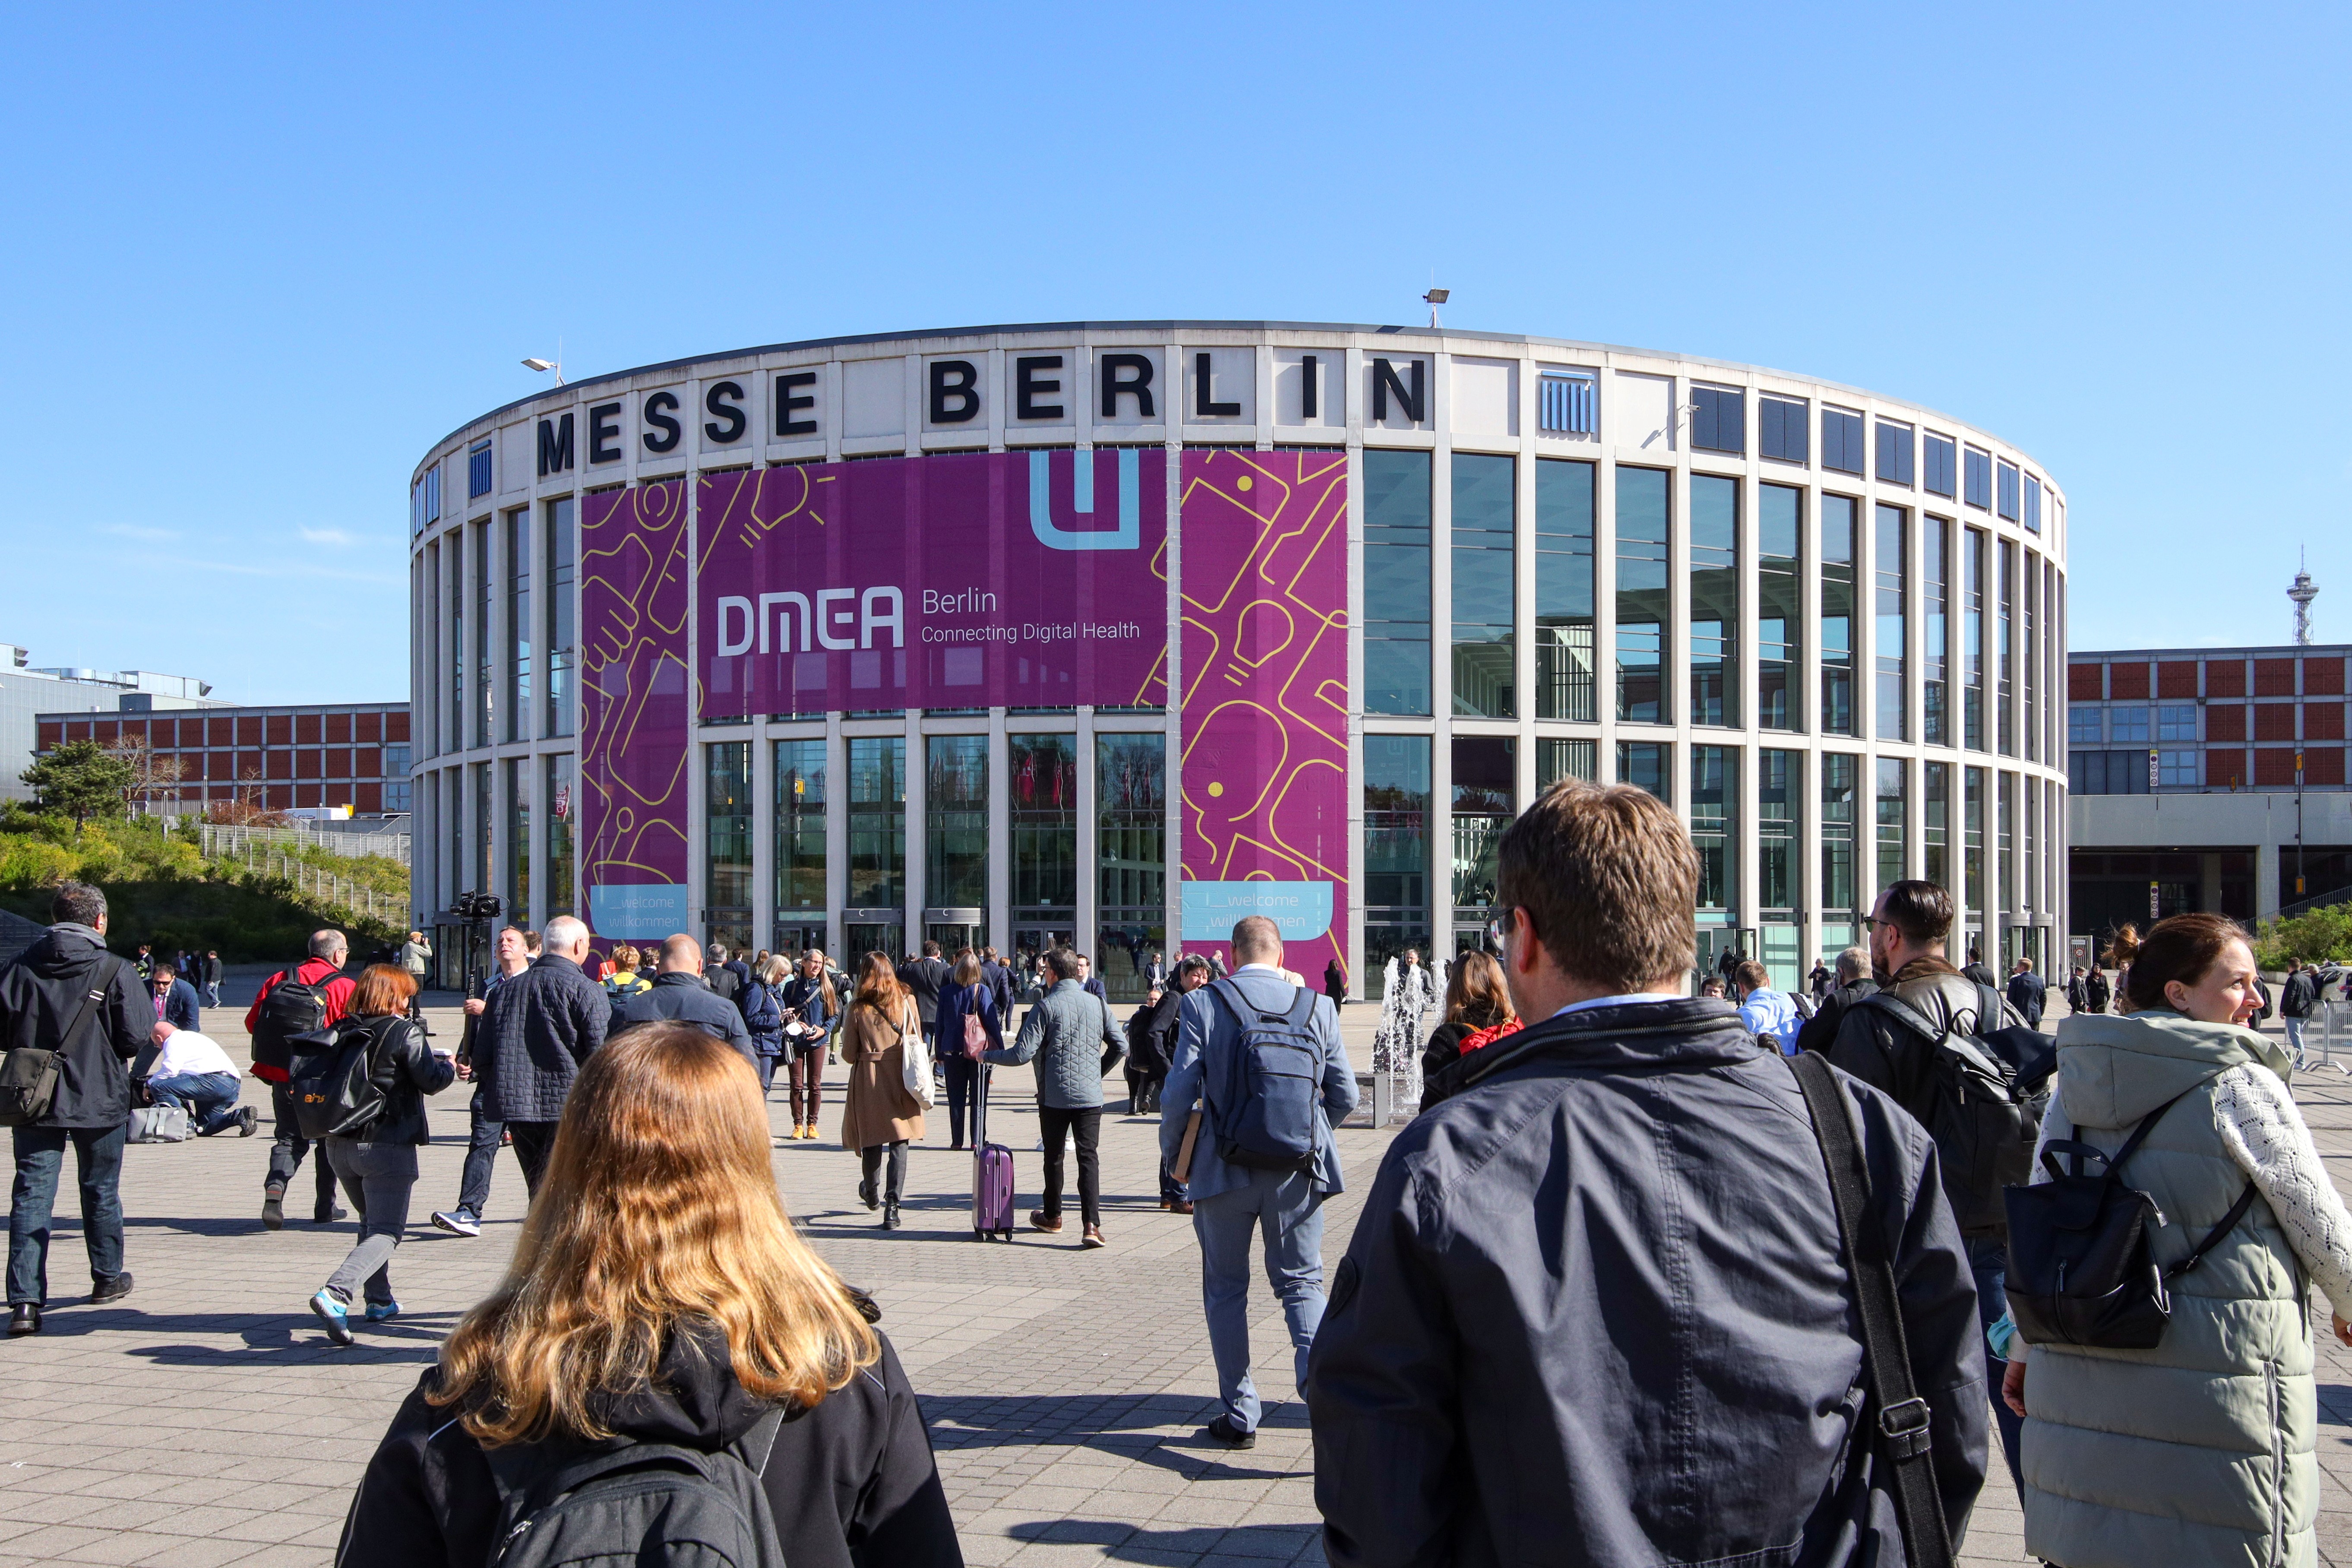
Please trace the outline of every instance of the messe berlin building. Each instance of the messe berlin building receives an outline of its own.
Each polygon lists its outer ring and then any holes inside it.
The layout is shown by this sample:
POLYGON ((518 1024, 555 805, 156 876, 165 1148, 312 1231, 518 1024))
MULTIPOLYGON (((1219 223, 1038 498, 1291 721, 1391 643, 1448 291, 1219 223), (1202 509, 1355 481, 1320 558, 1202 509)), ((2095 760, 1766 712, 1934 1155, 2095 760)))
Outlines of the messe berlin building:
POLYGON ((1444 954, 1480 940, 1501 828, 1548 784, 1569 775, 1641 784, 1685 816, 1704 862, 1696 964, 1738 943, 1791 984, 1814 956, 1853 942, 1879 884, 1922 874, 1954 889, 1971 943, 2048 961, 2063 900, 2065 501, 2048 474, 2011 445, 1920 406, 1805 377, 1675 354, 1447 329, 1134 321, 1000 327, 792 343, 682 360, 560 386, 480 416, 433 447, 411 487, 418 919, 445 925, 460 893, 493 892, 534 925, 569 910, 614 940, 688 931, 742 946, 903 952, 927 938, 1025 951, 1073 939, 1128 997, 1154 953, 1216 947, 1240 913, 1273 914, 1304 973, 1341 957, 1356 985, 1407 944, 1444 954))

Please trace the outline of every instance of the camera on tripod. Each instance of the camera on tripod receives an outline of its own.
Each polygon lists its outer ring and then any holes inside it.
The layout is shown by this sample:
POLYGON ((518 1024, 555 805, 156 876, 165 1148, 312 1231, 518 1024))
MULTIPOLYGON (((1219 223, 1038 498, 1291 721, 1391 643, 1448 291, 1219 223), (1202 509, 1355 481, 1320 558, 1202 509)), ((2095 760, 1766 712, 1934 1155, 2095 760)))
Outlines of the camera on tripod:
POLYGON ((471 921, 488 921, 496 919, 502 910, 502 901, 495 895, 475 892, 467 892, 459 894, 452 903, 452 911, 464 919, 471 921))

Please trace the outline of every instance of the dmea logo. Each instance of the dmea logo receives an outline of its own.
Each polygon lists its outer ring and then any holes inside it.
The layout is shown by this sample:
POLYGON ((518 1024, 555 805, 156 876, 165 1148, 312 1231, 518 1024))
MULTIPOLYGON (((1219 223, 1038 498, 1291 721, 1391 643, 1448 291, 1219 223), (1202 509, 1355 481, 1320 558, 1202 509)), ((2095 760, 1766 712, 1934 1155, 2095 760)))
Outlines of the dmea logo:
POLYGON ((904 647, 904 594, 896 586, 865 588, 832 588, 818 590, 813 597, 796 591, 762 593, 756 601, 741 595, 721 595, 717 601, 719 657, 771 653, 772 631, 776 652, 794 652, 793 632, 796 617, 799 632, 797 652, 813 652, 813 645, 830 650, 872 649, 877 633, 887 629, 891 648, 904 647))
MULTIPOLYGON (((1056 551, 1130 551, 1139 548, 1140 452, 1131 447, 1117 450, 1118 521, 1115 528, 1108 531, 1068 531, 1056 525, 1052 515, 1050 494, 1051 454, 1044 449, 1031 452, 1029 465, 1029 506, 1032 532, 1038 542, 1056 551)), ((1072 460, 1074 513, 1090 518, 1095 512, 1095 463, 1080 455, 1072 460)))

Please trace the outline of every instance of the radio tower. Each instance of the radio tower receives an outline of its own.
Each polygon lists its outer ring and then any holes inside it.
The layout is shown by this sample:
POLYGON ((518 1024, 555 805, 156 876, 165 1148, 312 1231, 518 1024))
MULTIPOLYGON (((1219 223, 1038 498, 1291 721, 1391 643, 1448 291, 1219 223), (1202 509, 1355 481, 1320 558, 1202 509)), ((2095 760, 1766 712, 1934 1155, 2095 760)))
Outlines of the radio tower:
POLYGON ((2309 646, 2312 642, 2310 606, 2319 591, 2304 567, 2305 563, 2299 551, 2299 570, 2286 594, 2294 605, 2294 643, 2298 646, 2309 646))

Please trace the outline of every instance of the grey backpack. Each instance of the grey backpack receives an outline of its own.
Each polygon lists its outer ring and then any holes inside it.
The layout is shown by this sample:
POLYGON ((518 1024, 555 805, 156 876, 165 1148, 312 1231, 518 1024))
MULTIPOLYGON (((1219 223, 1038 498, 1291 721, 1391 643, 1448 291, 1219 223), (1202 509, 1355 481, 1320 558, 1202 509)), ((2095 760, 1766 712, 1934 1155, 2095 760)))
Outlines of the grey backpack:
POLYGON ((502 1504, 499 1540, 487 1561, 492 1568, 601 1568, 618 1563, 636 1568, 784 1568, 783 1553, 761 1479, 784 1417, 781 1408, 763 1416, 736 1442, 714 1453, 663 1444, 635 1443, 591 1450, 551 1445, 522 1445, 486 1450, 502 1504))

